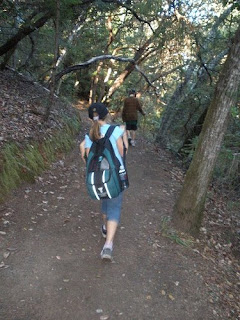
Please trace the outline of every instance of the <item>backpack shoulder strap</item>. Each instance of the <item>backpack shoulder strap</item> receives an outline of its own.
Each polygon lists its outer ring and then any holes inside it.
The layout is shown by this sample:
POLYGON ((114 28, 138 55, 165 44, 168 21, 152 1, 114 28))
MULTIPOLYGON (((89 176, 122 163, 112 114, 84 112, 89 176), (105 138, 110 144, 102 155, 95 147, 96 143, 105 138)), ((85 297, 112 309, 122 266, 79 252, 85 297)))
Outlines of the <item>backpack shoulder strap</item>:
POLYGON ((107 131, 104 138, 107 139, 109 139, 113 132, 116 126, 114 125, 110 125, 110 126, 107 131))

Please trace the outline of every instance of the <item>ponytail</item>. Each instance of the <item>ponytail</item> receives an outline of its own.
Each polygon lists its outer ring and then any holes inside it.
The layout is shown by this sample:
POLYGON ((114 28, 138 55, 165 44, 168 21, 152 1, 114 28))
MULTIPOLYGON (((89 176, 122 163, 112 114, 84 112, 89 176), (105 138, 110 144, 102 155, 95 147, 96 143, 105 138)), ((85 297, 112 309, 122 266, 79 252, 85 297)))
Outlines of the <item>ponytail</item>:
MULTIPOLYGON (((97 113, 94 113, 93 116, 93 124, 90 130, 89 134, 90 138, 92 141, 96 141, 102 138, 100 130, 99 117, 97 113)), ((104 118, 100 119, 100 120, 108 122, 112 122, 110 120, 109 114, 107 114, 104 118)))
POLYGON ((89 135, 90 135, 90 138, 92 141, 96 141, 100 139, 101 138, 100 131, 100 126, 98 120, 94 120, 92 127, 91 127, 89 135))

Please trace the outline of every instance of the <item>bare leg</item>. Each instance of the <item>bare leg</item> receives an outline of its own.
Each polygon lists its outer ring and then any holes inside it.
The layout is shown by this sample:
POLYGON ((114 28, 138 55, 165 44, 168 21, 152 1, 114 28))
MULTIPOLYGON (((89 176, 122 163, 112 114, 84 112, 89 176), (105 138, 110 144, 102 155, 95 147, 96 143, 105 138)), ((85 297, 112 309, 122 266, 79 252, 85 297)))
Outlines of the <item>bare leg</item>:
POLYGON ((131 136, 134 141, 136 138, 136 131, 134 130, 131 131, 131 136))
POLYGON ((135 139, 136 137, 136 131, 134 130, 131 131, 132 139, 132 143, 131 143, 134 148, 136 145, 135 139))
MULTIPOLYGON (((107 212, 107 219, 106 241, 101 252, 101 258, 107 260, 112 260, 113 243, 119 222, 121 210, 122 200, 122 192, 118 197, 111 199, 108 200, 110 201, 104 200, 102 202, 102 211, 103 213, 107 212)), ((106 219, 106 215, 104 213, 103 215, 103 219, 106 219)))
POLYGON ((131 132, 130 130, 127 130, 128 146, 129 145, 131 145, 131 139, 132 141, 131 132))
POLYGON ((112 245, 113 243, 114 237, 117 229, 118 223, 118 222, 113 220, 109 220, 108 222, 107 220, 107 236, 105 245, 112 245))

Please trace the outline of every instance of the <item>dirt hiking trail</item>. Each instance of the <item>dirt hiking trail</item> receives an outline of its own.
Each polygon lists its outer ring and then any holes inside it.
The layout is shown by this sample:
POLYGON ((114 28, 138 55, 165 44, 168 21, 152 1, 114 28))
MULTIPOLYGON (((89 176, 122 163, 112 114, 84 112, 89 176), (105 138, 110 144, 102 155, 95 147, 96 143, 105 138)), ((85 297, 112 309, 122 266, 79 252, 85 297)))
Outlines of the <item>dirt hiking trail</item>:
MULTIPOLYGON (((160 149, 157 153, 152 146, 144 142, 139 133, 136 148, 130 147, 127 159, 130 187, 124 194, 122 217, 114 245, 114 260, 111 264, 101 261, 100 252, 104 242, 100 232, 101 220, 99 201, 90 200, 87 194, 84 181, 84 165, 80 159, 77 141, 73 152, 61 160, 55 163, 40 177, 36 178, 36 184, 26 184, 12 194, 0 208, 1 223, 0 246, 1 262, 0 275, 0 320, 113 320, 117 319, 132 320, 200 320, 222 319, 216 305, 209 303, 209 293, 204 282, 204 276, 212 267, 191 249, 180 245, 163 236, 161 231, 163 219, 170 216, 181 183, 177 178, 177 170, 168 154, 160 149)), ((85 120, 80 135, 81 139, 87 129, 85 120)), ((87 115, 82 111, 83 119, 87 115)))

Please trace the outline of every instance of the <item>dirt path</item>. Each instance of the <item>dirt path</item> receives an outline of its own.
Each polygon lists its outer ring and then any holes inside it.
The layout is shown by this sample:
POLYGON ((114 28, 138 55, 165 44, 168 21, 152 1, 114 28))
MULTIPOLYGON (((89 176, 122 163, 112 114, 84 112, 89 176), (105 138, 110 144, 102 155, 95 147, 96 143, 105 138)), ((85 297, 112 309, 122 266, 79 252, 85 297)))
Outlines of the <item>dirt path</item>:
POLYGON ((0 207, 1 222, 0 247, 1 260, 0 277, 0 320, 81 320, 108 319, 141 320, 153 319, 162 320, 180 320, 221 319, 212 304, 208 303, 209 298, 202 274, 202 268, 206 271, 208 267, 194 251, 172 242, 161 234, 162 219, 169 216, 180 184, 175 178, 173 165, 169 156, 161 150, 158 154, 150 147, 139 140, 136 148, 131 148, 128 155, 128 167, 131 186, 125 194, 122 215, 122 220, 116 237, 113 263, 103 263, 100 259, 100 253, 103 243, 100 232, 101 218, 99 211, 99 203, 89 199, 84 184, 84 165, 80 161, 77 147, 67 158, 54 164, 50 170, 40 177, 34 185, 24 185, 10 197, 6 203, 0 207))

